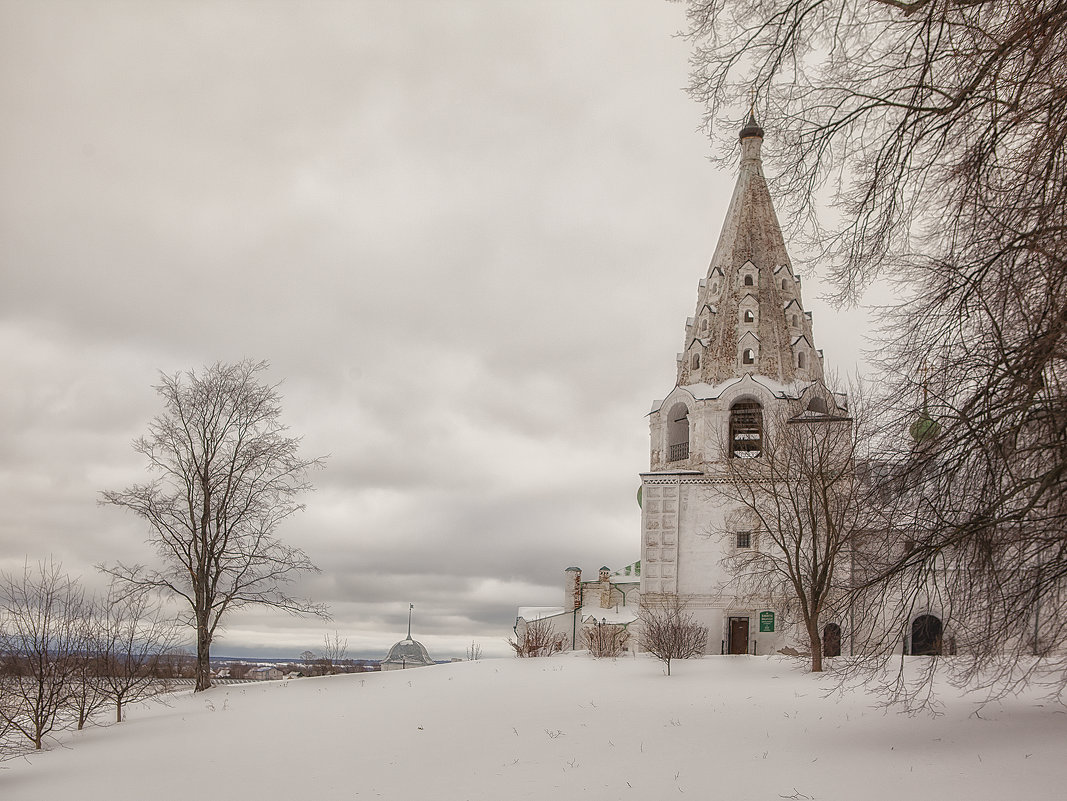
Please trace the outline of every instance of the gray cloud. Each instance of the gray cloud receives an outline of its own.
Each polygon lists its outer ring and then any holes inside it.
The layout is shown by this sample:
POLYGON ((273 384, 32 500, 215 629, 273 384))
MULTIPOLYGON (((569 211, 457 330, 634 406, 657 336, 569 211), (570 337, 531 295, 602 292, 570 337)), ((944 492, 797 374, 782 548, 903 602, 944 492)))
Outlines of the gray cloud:
MULTIPOLYGON (((332 625, 247 609, 233 616, 217 647, 223 652, 295 655, 335 627, 357 651, 380 652, 402 634, 409 600, 418 606, 418 631, 436 656, 460 655, 472 636, 502 648, 517 605, 557 603, 563 567, 624 564, 638 557, 637 473, 647 465, 646 411, 674 382, 674 355, 729 198, 733 179, 707 167, 698 108, 685 98, 687 45, 671 35, 683 22, 679 6, 641 1, 457 2, 438 3, 0 2, 0 101, 7 114, 0 136, 0 248, 5 286, 0 296, 0 479, 1 569, 52 554, 96 585, 95 562, 152 559, 137 520, 96 504, 99 491, 140 481, 144 469, 129 445, 160 407, 151 387, 159 376, 220 360, 268 358, 285 398, 285 418, 310 454, 330 454, 305 511, 282 531, 323 568, 294 588, 333 605, 332 625)), ((820 341, 832 362, 856 359, 841 332, 859 327, 854 319, 823 319, 805 282, 820 341)))

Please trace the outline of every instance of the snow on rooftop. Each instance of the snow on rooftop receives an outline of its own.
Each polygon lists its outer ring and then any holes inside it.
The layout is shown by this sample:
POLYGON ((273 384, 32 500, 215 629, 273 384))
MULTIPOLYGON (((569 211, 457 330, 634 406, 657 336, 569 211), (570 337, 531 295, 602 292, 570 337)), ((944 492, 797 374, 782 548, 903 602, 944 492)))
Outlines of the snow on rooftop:
POLYGON ((637 611, 634 607, 625 606, 602 608, 595 604, 583 605, 579 611, 579 619, 584 622, 592 623, 601 622, 607 624, 621 624, 625 625, 633 622, 638 619, 637 611))
MULTIPOLYGON (((697 400, 711 400, 718 399, 728 389, 746 380, 751 380, 769 390, 775 397, 795 399, 799 398, 804 390, 816 383, 811 381, 796 381, 789 383, 784 383, 772 378, 758 374, 746 374, 739 377, 732 377, 722 382, 713 385, 703 382, 681 386, 679 388, 686 391, 697 400)), ((658 400, 653 403, 652 413, 660 410, 663 405, 663 400, 658 400)))
POLYGON ((553 607, 519 607, 517 611, 517 617, 522 618, 528 622, 558 615, 568 612, 564 607, 555 606, 553 607))

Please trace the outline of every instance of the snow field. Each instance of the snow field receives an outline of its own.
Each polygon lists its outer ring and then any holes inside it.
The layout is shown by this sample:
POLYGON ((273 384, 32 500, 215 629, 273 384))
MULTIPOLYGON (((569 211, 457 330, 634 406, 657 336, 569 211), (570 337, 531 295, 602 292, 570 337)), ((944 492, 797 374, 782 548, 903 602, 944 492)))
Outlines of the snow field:
POLYGON ((1054 798, 1067 786, 1067 715, 1061 706, 1027 694, 982 706, 945 688, 942 715, 884 712, 862 687, 827 697, 828 678, 805 673, 794 662, 776 657, 712 657, 675 663, 671 678, 649 657, 597 662, 580 653, 543 659, 482 660, 404 671, 225 686, 129 710, 128 721, 67 736, 63 747, 8 763, 0 774, 0 798, 10 801, 34 798, 187 799, 192 788, 209 797, 352 799, 661 799, 678 796, 741 799, 832 799, 965 798, 969 799, 1054 798))

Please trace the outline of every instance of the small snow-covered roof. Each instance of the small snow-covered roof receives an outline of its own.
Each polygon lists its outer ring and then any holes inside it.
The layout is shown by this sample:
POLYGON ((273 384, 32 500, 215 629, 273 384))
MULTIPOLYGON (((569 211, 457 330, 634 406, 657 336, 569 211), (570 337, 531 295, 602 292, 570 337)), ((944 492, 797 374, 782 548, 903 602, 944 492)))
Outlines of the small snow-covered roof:
POLYGON ((593 623, 602 622, 608 624, 627 625, 638 619, 638 615, 635 609, 629 606, 624 606, 604 608, 594 605, 585 605, 579 611, 580 620, 584 623, 593 623))
POLYGON ((641 561, 638 561, 619 569, 612 574, 611 579, 613 583, 640 583, 641 561))
POLYGON ((530 622, 563 614, 569 612, 563 607, 556 606, 554 607, 519 607, 517 611, 517 617, 530 622))

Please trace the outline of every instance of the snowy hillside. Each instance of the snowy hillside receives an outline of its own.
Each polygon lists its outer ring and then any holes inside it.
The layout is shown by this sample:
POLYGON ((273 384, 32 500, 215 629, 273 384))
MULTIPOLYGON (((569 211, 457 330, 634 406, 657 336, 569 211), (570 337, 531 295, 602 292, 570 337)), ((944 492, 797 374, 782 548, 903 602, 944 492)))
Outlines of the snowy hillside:
POLYGON ((943 716, 885 714, 861 691, 841 699, 824 697, 825 679, 798 671, 791 662, 769 657, 710 658, 676 663, 674 676, 666 679, 659 663, 647 658, 597 662, 579 654, 545 659, 466 662, 414 670, 221 687, 199 695, 179 694, 166 705, 130 709, 128 722, 67 737, 65 747, 6 764, 0 774, 0 797, 7 799, 188 799, 195 786, 199 797, 277 799, 663 799, 678 796, 739 799, 996 799, 1060 797, 1067 782, 1067 715, 1060 706, 1024 696, 981 708, 946 692, 943 716))

